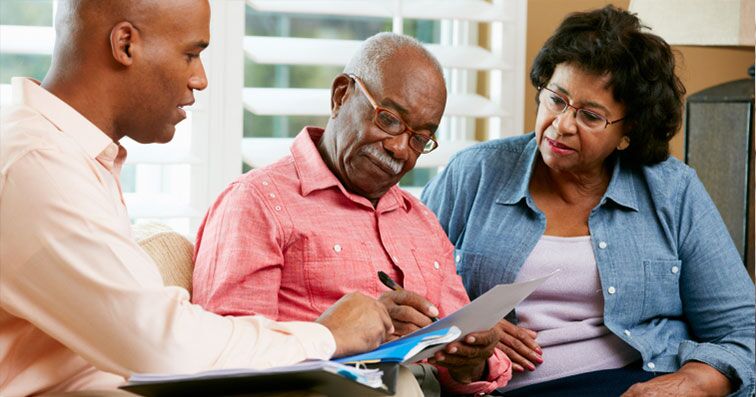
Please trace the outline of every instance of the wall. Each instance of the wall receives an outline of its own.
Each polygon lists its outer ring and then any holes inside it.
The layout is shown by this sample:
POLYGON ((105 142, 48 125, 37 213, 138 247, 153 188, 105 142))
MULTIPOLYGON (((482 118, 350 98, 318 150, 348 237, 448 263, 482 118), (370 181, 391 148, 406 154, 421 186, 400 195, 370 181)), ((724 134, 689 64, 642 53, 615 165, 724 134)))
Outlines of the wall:
MULTIPOLYGON (((676 46, 673 48, 679 52, 678 67, 678 75, 684 83, 688 93, 695 93, 701 90, 724 82, 747 77, 747 68, 754 63, 754 47, 710 47, 676 46)), ((553 32, 566 15, 573 12, 598 8, 610 3, 627 10, 629 0, 612 1, 592 0, 528 0, 528 9, 526 55, 527 63, 526 69, 529 73, 533 59, 542 45, 553 32)), ((530 85, 529 78, 526 78, 525 103, 525 129, 531 131, 535 123, 536 108, 535 103, 535 89, 530 85)), ((681 131, 671 142, 671 153, 682 160, 683 154, 683 136, 681 131)))

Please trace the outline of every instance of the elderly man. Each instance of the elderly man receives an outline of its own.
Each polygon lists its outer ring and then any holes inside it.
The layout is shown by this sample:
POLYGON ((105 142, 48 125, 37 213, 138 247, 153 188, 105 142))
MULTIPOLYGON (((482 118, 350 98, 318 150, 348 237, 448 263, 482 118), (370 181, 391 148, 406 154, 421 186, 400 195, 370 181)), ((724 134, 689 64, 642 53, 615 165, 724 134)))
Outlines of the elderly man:
MULTIPOLYGON (((418 157, 438 146, 433 137, 445 107, 446 93, 442 70, 433 56, 416 40, 387 32, 371 37, 331 85, 331 117, 325 130, 308 126, 295 138, 290 155, 273 164, 246 174, 227 188, 209 211, 198 234, 193 288, 194 302, 222 315, 260 314, 280 320, 310 320, 344 293, 356 290, 379 297, 391 313, 397 336, 429 324, 432 316, 445 316, 469 302, 460 279, 456 274, 452 246, 434 216, 422 203, 396 186, 402 176, 413 168, 418 157), (376 272, 384 271, 405 287, 405 291, 387 293, 376 272)), ((488 392, 506 383, 511 373, 507 357, 495 349, 497 334, 491 330, 475 333, 449 345, 430 360, 438 367, 441 384, 448 391, 458 393, 488 392)))
POLYGON ((155 264, 133 240, 117 176, 127 153, 117 142, 126 135, 142 143, 170 141, 178 124, 186 115, 182 107, 193 104, 193 91, 204 89, 208 83, 198 54, 208 45, 210 8, 207 0, 73 0, 61 2, 56 21, 57 38, 52 66, 42 84, 28 79, 13 79, 14 104, 4 110, 0 126, 0 391, 3 397, 86 389, 113 389, 133 372, 189 372, 228 367, 261 367, 290 364, 306 359, 358 352, 376 347, 394 328, 383 304, 357 293, 344 298, 313 323, 301 322, 278 323, 259 317, 222 317, 191 304, 185 289, 164 286, 155 264))

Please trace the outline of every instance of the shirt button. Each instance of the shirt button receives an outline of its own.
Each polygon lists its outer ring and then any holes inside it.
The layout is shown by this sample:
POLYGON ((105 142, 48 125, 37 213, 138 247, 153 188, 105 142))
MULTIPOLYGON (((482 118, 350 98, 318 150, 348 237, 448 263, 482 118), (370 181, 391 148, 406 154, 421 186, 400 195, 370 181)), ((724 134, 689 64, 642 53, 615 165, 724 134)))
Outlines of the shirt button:
POLYGON ((631 332, 629 330, 625 329, 624 332, 625 335, 629 337, 630 335, 631 337, 631 332))
POLYGON ((439 269, 440 268, 440 264, 436 261, 434 261, 433 265, 435 269, 439 269))
POLYGON ((615 294, 616 292, 616 288, 612 286, 609 286, 607 290, 609 294, 615 294))
POLYGON ((263 181, 262 184, 264 186, 268 186, 269 184, 269 182, 267 181, 263 181))
POLYGON ((461 257, 460 255, 456 255, 455 260, 457 262, 459 262, 461 258, 461 257))
POLYGON ((649 369, 653 369, 655 368, 655 364, 653 362, 649 362, 648 364, 647 362, 647 366, 649 369))
POLYGON ((277 211, 281 211, 282 208, 280 207, 282 206, 278 206, 278 205, 273 208, 277 211))
POLYGON ((674 266, 671 268, 671 272, 674 274, 678 273, 679 269, 679 267, 678 266, 674 266))
POLYGON ((606 248, 608 244, 604 241, 600 241, 598 245, 600 249, 606 249, 606 248))
POLYGON ((277 196, 273 193, 270 193, 269 196, 270 198, 274 198, 277 196))
POLYGON ((334 251, 338 253, 342 251, 342 247, 338 244, 335 244, 333 248, 334 251))

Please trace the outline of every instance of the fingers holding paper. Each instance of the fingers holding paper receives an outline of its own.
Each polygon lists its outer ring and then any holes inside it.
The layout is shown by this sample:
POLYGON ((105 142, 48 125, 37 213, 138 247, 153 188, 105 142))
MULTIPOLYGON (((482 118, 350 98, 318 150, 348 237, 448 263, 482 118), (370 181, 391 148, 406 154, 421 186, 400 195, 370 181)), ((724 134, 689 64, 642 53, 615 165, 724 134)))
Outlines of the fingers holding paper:
POLYGON ((429 301, 417 293, 405 290, 396 290, 383 293, 379 300, 386 308, 393 323, 395 329, 394 336, 403 336, 428 325, 433 321, 433 318, 439 315, 439 310, 429 301))
POLYGON ((335 357, 358 353, 374 349, 380 345, 386 338, 394 332, 394 327, 386 308, 376 300, 358 292, 346 294, 318 317, 317 322, 329 328, 336 342, 336 348, 335 357))
POLYGON ((535 366, 543 362, 542 351, 536 340, 537 335, 535 331, 517 326, 505 320, 501 320, 495 327, 499 332, 499 341, 498 348, 506 354, 512 362, 512 369, 517 372, 523 372, 524 370, 535 371, 535 366))
POLYGON ((457 341, 450 343, 441 350, 435 353, 429 361, 433 364, 447 368, 452 378, 461 383, 469 383, 481 379, 485 371, 485 365, 487 360, 493 353, 499 341, 499 332, 495 327, 489 330, 471 333, 457 341))

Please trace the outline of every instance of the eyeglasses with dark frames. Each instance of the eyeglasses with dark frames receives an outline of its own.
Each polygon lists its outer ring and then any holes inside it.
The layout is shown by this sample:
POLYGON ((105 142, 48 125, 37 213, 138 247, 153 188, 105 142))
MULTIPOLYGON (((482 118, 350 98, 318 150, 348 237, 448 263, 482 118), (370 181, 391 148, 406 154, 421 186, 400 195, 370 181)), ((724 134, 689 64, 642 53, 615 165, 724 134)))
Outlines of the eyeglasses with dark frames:
POLYGON ((610 122, 606 117, 593 111, 571 105, 565 97, 554 91, 544 86, 538 87, 539 93, 539 103, 544 105, 550 111, 555 114, 563 114, 568 108, 572 108, 575 112, 576 121, 585 129, 596 132, 604 129, 609 125, 619 122, 625 119, 626 117, 621 118, 610 122))
POLYGON ((407 132, 410 136, 409 141, 409 147, 420 154, 426 154, 431 152, 439 146, 433 135, 420 133, 413 130, 397 115, 390 110, 379 106, 377 102, 367 89, 364 84, 358 76, 351 74, 346 75, 355 81, 372 106, 375 112, 373 119, 374 124, 386 133, 393 136, 398 136, 407 132))

